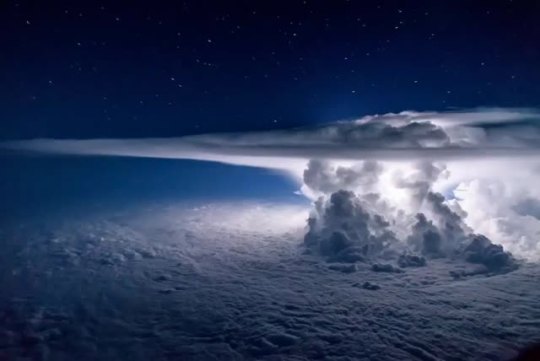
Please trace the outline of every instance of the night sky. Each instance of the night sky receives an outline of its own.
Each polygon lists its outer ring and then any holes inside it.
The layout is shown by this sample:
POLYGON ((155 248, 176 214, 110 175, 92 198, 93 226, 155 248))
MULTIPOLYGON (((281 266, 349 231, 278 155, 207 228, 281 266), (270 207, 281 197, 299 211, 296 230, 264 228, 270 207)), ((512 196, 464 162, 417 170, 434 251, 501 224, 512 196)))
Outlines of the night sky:
POLYGON ((211 132, 257 130, 301 126, 370 114, 406 110, 438 110, 482 106, 539 107, 540 84, 540 3, 533 1, 312 1, 301 1, 260 1, 114 2, 77 2, 3 1, 0 7, 0 135, 1 139, 123 137, 162 137, 211 132))

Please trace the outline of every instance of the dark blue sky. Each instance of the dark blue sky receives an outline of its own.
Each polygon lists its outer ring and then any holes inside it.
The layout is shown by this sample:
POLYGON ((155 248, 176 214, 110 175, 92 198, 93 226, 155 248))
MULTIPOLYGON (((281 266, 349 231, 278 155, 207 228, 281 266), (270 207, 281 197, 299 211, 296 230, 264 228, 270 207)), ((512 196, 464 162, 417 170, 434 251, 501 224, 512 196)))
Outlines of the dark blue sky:
POLYGON ((163 159, 101 157, 61 157, 45 156, 15 157, 3 156, 0 152, 0 221, 27 215, 66 211, 66 207, 82 208, 88 211, 97 207, 126 204, 141 204, 147 202, 180 202, 199 201, 209 202, 258 200, 265 199, 274 202, 299 203, 306 202, 306 199, 292 193, 299 188, 292 180, 280 174, 263 169, 244 167, 237 167, 221 164, 175 159, 171 160, 163 159))
POLYGON ((483 106, 540 106, 540 2, 534 1, 313 1, 256 1, 114 2, 2 1, 0 7, 0 137, 4 139, 44 137, 128 137, 173 136, 205 132, 253 130, 304 125, 377 112, 483 106))

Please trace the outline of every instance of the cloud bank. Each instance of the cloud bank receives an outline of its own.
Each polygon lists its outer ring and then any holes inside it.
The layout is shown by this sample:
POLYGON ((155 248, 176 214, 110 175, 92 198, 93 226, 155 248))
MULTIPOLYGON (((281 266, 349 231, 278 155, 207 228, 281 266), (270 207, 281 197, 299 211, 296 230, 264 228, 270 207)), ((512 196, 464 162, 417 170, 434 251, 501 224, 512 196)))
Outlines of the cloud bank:
POLYGON ((89 216, 86 204, 84 213, 61 211, 44 221, 22 220, 3 226, 0 271, 6 286, 1 290, 0 360, 140 360, 169 359, 192 360, 352 360, 390 361, 403 360, 509 360, 516 350, 538 339, 539 265, 528 265, 505 275, 455 280, 448 274, 474 267, 432 258, 422 267, 421 258, 410 255, 399 258, 399 266, 333 263, 326 265, 298 252, 303 220, 295 215, 304 210, 289 206, 232 201, 212 203, 194 207, 176 203, 134 204, 121 212, 115 207, 89 216))

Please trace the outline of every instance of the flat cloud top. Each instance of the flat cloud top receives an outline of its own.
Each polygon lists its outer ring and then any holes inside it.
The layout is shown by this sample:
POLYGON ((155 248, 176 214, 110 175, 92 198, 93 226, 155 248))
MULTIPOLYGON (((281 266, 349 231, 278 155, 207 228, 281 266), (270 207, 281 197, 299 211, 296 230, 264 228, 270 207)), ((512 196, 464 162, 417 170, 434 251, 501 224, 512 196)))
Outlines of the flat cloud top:
POLYGON ((271 168, 281 168, 273 163, 278 159, 313 159, 311 158, 362 160, 368 159, 395 160, 427 159, 440 160, 471 158, 528 157, 540 155, 540 112, 535 109, 514 109, 493 108, 440 112, 420 112, 408 111, 369 116, 351 121, 341 121, 312 127, 256 132, 209 134, 170 138, 120 139, 42 139, 11 141, 0 143, 0 148, 51 153, 85 155, 102 155, 205 160, 271 168))

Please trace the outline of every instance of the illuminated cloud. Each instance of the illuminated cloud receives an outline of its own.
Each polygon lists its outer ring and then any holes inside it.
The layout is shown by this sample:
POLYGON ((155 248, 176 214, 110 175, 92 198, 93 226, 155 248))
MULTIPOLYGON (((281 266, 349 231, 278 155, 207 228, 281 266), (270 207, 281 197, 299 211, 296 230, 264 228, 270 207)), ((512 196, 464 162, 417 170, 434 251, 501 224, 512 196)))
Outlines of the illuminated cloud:
POLYGON ((452 208, 442 194, 433 191, 433 186, 443 172, 443 168, 424 162, 414 165, 413 177, 401 178, 398 173, 394 178, 394 187, 407 190, 409 194, 409 207, 404 207, 404 203, 397 202, 387 190, 389 186, 379 181, 381 175, 387 170, 383 165, 369 161, 355 165, 349 169, 342 167, 332 167, 329 163, 311 161, 304 173, 305 184, 320 191, 320 196, 314 203, 314 208, 308 221, 308 231, 305 237, 305 243, 309 250, 319 254, 333 262, 348 262, 403 259, 404 256, 433 259, 442 258, 458 259, 481 265, 483 269, 476 272, 505 272, 516 268, 515 259, 502 246, 496 245, 484 235, 478 234, 465 223, 466 213, 455 203, 452 208))

